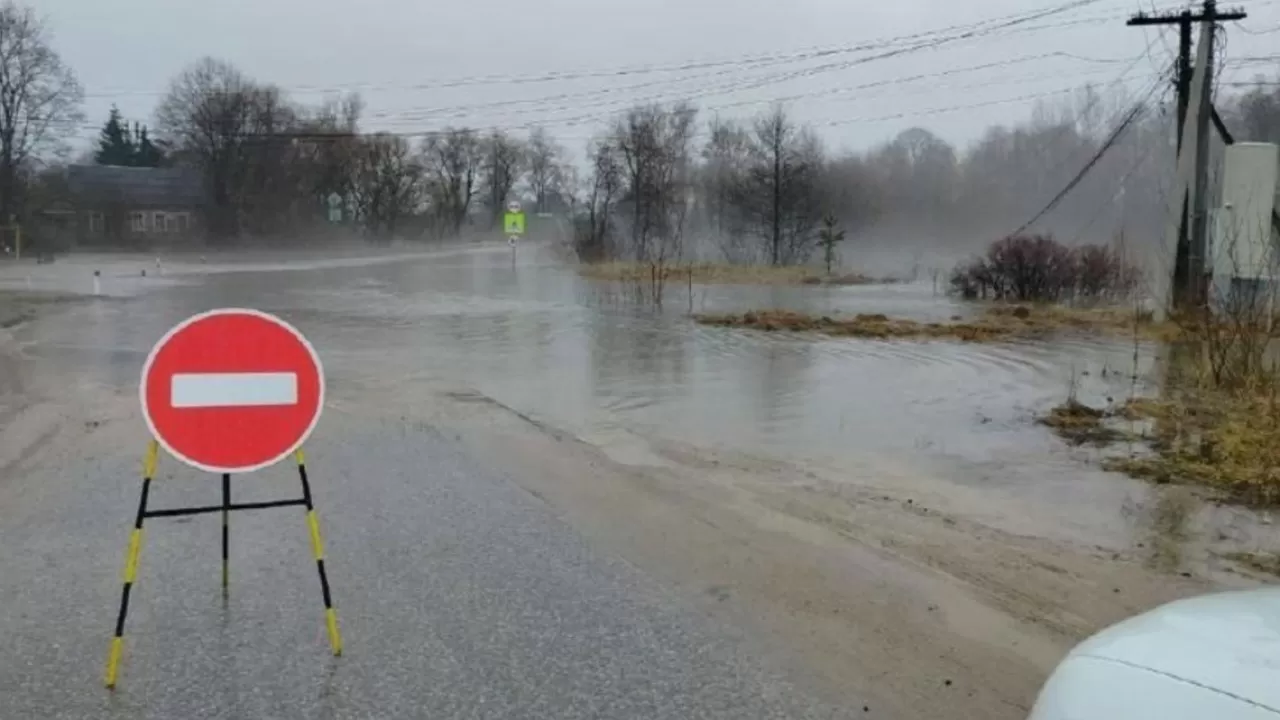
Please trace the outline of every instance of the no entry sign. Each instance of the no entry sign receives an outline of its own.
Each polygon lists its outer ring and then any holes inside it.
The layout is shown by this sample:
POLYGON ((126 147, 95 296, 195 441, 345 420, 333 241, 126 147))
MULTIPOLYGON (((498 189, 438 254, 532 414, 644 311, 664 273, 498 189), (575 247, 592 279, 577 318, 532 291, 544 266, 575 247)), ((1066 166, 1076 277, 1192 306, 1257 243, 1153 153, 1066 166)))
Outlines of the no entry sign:
POLYGON ((272 315, 251 309, 218 309, 196 315, 170 329, 151 351, 143 368, 140 391, 143 416, 155 439, 176 458, 199 469, 217 473, 245 473, 269 466, 291 454, 305 441, 319 420, 324 400, 323 368, 312 346, 294 327, 272 315))

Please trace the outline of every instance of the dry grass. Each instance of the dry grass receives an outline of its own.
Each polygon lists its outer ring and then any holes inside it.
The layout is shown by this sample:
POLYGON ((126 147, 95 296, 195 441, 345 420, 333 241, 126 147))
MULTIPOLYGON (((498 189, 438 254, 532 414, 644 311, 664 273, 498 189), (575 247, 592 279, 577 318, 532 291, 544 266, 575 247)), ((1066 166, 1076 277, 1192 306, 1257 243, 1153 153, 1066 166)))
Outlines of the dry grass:
POLYGON ((1047 304, 1001 304, 986 305, 983 310, 983 316, 988 319, 1013 323, 1020 322, 1028 328, 1039 330, 1076 331, 1132 336, 1135 332, 1144 340, 1172 340, 1181 336, 1182 330, 1176 323, 1155 321, 1151 313, 1131 307, 1103 306, 1099 307, 1077 307, 1047 304))
POLYGON ((1221 491, 1232 499, 1252 504, 1269 505, 1280 503, 1280 406, 1273 391, 1256 389, 1231 391, 1200 390, 1180 393, 1173 399, 1145 399, 1128 403, 1121 409, 1125 416, 1153 420, 1155 431, 1148 440, 1153 452, 1149 455, 1109 459, 1105 464, 1108 468, 1160 483, 1193 483, 1221 491))
POLYGON ((1068 401, 1050 410, 1048 414, 1039 418, 1039 422, 1051 428, 1060 436, 1072 443, 1078 445, 1086 443, 1105 445, 1127 438, 1128 434, 1108 424, 1108 420, 1118 415, 1110 409, 1098 409, 1083 404, 1073 399, 1068 401))
POLYGON ((1203 389, 1178 393, 1175 399, 1135 398, 1103 409, 1086 406, 1071 398, 1038 420, 1072 444, 1090 443, 1101 446, 1128 440, 1141 440, 1145 446, 1140 454, 1104 459, 1104 468, 1161 484, 1184 484, 1201 486, 1217 492, 1225 499, 1255 505, 1274 505, 1280 502, 1280 404, 1273 392, 1258 390, 1227 392, 1203 389), (1150 426, 1139 434, 1116 427, 1116 421, 1150 422, 1150 426))
POLYGON ((1113 308, 1068 308, 1046 305, 1020 304, 985 305, 982 314, 971 320, 956 318, 944 323, 931 323, 893 318, 878 314, 861 314, 850 317, 820 316, 785 310, 768 310, 723 314, 696 314, 693 319, 702 324, 731 327, 741 327, 767 331, 816 332, 834 336, 886 339, 915 339, 948 338, 969 341, 992 341, 1016 337, 1039 336, 1068 331, 1132 334, 1136 329, 1142 337, 1149 339, 1161 337, 1176 330, 1171 326, 1153 322, 1150 316, 1113 308))
MULTIPOLYGON (((688 281, 692 272, 692 282, 703 284, 815 285, 854 285, 895 282, 887 278, 879 279, 856 273, 826 275, 809 267, 723 264, 713 263, 695 263, 691 264, 671 264, 663 267, 663 278, 668 281, 688 281)), ((594 279, 626 282, 649 281, 654 270, 649 264, 634 262, 606 262, 580 265, 579 271, 583 276, 594 279)))
POLYGON ((910 320, 890 318, 881 314, 861 314, 851 317, 834 318, 829 316, 818 316, 783 310, 768 310, 742 313, 718 314, 696 314, 693 319, 702 324, 729 327, 738 327, 766 331, 815 332, 833 336, 879 339, 913 339, 948 338, 969 341, 990 341, 1009 335, 1011 330, 1005 327, 980 323, 953 322, 949 323, 923 323, 910 320))

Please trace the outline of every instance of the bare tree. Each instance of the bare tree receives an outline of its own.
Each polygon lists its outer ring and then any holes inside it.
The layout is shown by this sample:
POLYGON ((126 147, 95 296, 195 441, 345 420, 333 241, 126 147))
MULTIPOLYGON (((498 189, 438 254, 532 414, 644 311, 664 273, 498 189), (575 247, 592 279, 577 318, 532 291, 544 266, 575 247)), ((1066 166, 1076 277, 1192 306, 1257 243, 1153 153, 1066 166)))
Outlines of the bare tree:
POLYGON ((417 210, 423 198, 423 179, 422 170, 408 142, 402 137, 381 133, 360 140, 355 150, 350 188, 355 204, 356 216, 366 230, 374 236, 385 237, 393 236, 400 221, 417 210))
POLYGON ((581 204, 581 209, 575 218, 574 248, 579 259, 586 262, 598 262, 614 256, 613 217, 617 202, 623 190, 623 171, 616 148, 608 138, 595 140, 587 152, 592 162, 590 179, 581 204))
POLYGON ((361 139, 358 134, 358 125, 363 103, 358 95, 352 94, 340 98, 329 99, 313 110, 307 111, 299 121, 296 146, 298 155, 297 160, 304 192, 310 196, 313 208, 317 214, 325 213, 329 196, 335 193, 344 197, 351 192, 357 154, 361 149, 361 139))
POLYGON ((687 105, 679 105, 670 110, 657 105, 632 108, 614 127, 613 144, 617 149, 626 177, 625 198, 631 212, 630 232, 632 240, 631 250, 639 261, 648 261, 661 255, 664 250, 657 245, 676 235, 681 228, 669 227, 672 209, 688 201, 690 158, 690 141, 695 110, 687 105))
POLYGON ((550 211, 550 203, 553 197, 561 193, 565 185, 565 169, 562 165, 564 150, 542 127, 536 127, 530 133, 527 149, 528 181, 535 201, 535 212, 541 213, 550 211))
POLYGON ((50 33, 31 8, 8 1, 0 7, 0 223, 18 212, 19 174, 41 153, 60 149, 62 142, 84 118, 79 109, 83 92, 73 73, 50 46, 50 33))
POLYGON ((692 197, 692 140, 696 111, 685 102, 669 109, 656 105, 631 108, 615 125, 613 139, 624 173, 625 201, 630 211, 630 252, 634 258, 649 267, 649 287, 653 301, 660 304, 667 263, 679 258, 682 252, 686 218, 692 197))
POLYGON ((733 204, 749 231, 764 241, 770 265, 787 265, 803 262, 812 250, 815 230, 822 216, 822 206, 818 183, 823 161, 820 147, 813 133, 794 124, 780 105, 756 120, 749 145, 749 163, 733 190, 733 204))
POLYGON ((480 142, 470 128, 449 128, 441 133, 429 136, 422 149, 423 156, 422 163, 426 173, 431 202, 436 213, 452 234, 459 233, 471 208, 471 202, 475 195, 483 156, 480 142))
POLYGON ((705 219, 711 230, 718 235, 722 251, 731 262, 749 262, 754 260, 754 249, 745 244, 741 220, 734 208, 732 201, 733 190, 745 170, 748 159, 748 136, 746 131, 736 123, 715 118, 708 123, 708 140, 702 151, 701 186, 705 219))
POLYGON ((215 236, 233 237, 240 232, 246 212, 245 203, 268 179, 268 172, 261 165, 266 155, 277 154, 282 150, 280 133, 288 132, 291 119, 280 118, 282 101, 278 90, 258 85, 228 63, 205 57, 183 71, 174 79, 156 111, 157 123, 162 134, 180 153, 202 169, 212 201, 208 227, 215 236))
POLYGON ((501 219, 507 201, 513 187, 522 171, 525 160, 525 148, 521 142, 496 129, 482 143, 481 151, 483 155, 481 170, 484 186, 484 200, 490 214, 490 227, 496 226, 501 219))
POLYGON ((298 138, 301 116, 300 109, 288 101, 280 89, 273 85, 258 85, 249 94, 247 125, 244 130, 232 190, 233 202, 237 210, 237 229, 256 235, 268 235, 284 233, 298 226, 305 211, 313 209, 309 202, 303 207, 310 194, 303 190, 308 180, 303 174, 306 169, 298 162, 299 150, 303 147, 298 138))

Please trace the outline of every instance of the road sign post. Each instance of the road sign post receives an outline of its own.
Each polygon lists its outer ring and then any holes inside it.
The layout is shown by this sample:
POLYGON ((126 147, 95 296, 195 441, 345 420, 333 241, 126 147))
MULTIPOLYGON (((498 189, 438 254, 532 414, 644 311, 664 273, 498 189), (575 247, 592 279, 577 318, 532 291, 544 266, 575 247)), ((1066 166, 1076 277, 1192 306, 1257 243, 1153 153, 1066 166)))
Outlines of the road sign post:
POLYGON ((222 588, 225 595, 229 585, 229 515, 231 511, 293 506, 304 507, 324 601, 327 631, 334 656, 342 653, 342 644, 325 568, 322 541, 313 503, 302 446, 318 422, 323 407, 324 383, 323 368, 313 347, 295 328, 277 317, 256 310, 222 309, 199 314, 175 326, 155 345, 144 364, 139 392, 144 419, 152 436, 144 462, 142 489, 126 558, 121 602, 107 663, 105 685, 115 688, 130 597, 138 566, 144 519, 220 513, 222 520, 222 588), (161 447, 187 465, 221 476, 221 504, 208 506, 148 509, 147 500, 161 447), (252 472, 274 464, 293 454, 303 490, 300 498, 235 504, 231 500, 231 475, 252 472))

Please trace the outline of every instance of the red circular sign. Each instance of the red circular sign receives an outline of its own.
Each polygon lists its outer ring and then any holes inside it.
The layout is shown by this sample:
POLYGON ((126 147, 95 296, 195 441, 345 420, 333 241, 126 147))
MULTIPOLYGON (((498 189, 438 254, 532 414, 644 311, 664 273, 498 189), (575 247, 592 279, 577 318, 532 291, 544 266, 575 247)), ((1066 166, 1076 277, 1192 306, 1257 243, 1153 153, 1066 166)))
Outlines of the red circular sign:
POLYGON ((217 473, 244 473, 267 467, 291 454, 305 441, 319 420, 324 400, 324 371, 315 350, 297 329, 273 315, 251 309, 218 309, 195 315, 169 330, 151 351, 143 368, 140 392, 143 416, 155 439, 176 458, 199 469, 217 473))

